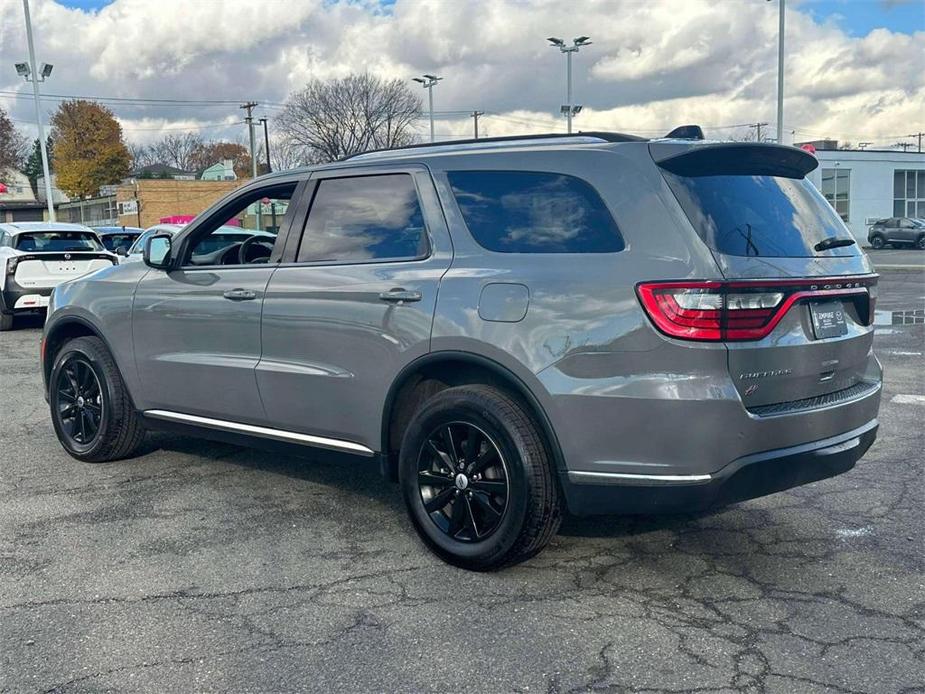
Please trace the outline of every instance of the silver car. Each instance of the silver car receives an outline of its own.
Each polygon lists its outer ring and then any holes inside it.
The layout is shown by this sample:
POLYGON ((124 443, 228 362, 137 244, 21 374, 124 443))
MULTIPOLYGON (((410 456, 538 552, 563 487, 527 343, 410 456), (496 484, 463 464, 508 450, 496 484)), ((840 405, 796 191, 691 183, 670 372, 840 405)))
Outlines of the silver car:
POLYGON ((876 438, 882 369, 872 350, 877 277, 845 226, 805 176, 818 164, 812 155, 793 147, 598 133, 474 141, 369 153, 332 164, 262 177, 231 193, 180 232, 147 238, 143 262, 123 264, 56 288, 43 337, 43 368, 55 431, 69 454, 83 461, 107 461, 133 455, 148 428, 171 428, 232 441, 373 457, 387 478, 398 481, 416 532, 439 557, 468 569, 487 570, 521 561, 539 552, 555 533, 565 510, 577 514, 687 511, 744 500, 846 472, 876 438), (231 217, 258 232, 203 259, 202 249, 231 217))

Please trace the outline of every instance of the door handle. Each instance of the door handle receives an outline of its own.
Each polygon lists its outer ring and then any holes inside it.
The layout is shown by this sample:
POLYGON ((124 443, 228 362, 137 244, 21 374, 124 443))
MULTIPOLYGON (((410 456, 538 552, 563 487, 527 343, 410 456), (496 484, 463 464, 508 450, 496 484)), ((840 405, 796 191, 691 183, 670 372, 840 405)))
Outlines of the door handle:
POLYGON ((256 292, 249 290, 238 288, 236 289, 228 290, 223 293, 224 298, 233 301, 243 301, 256 299, 256 292))
POLYGON ((379 299, 388 302, 393 303, 416 302, 422 300, 422 292, 411 290, 406 290, 402 288, 396 288, 379 294, 379 299))

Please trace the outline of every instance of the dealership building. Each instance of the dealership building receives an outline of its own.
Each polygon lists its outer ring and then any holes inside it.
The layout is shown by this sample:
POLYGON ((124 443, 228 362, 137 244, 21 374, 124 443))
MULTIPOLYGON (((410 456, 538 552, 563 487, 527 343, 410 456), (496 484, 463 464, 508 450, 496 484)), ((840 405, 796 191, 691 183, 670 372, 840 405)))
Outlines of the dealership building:
POLYGON ((880 219, 891 217, 925 218, 925 153, 914 151, 837 149, 837 141, 827 140, 808 143, 816 147, 816 155, 820 166, 807 176, 819 188, 860 242, 866 242, 869 225, 880 219))

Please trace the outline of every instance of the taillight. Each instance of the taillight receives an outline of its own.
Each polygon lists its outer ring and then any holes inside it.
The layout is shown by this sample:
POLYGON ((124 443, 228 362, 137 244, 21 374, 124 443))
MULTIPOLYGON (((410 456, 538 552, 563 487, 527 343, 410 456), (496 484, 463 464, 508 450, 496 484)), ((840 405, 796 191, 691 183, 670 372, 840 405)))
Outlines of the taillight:
POLYGON ((873 315, 873 306, 868 287, 876 285, 877 276, 867 276, 860 278, 829 278, 790 280, 692 281, 640 283, 637 287, 638 296, 648 316, 661 332, 675 338, 703 341, 757 340, 767 336, 791 307, 800 300, 812 297, 850 296, 864 300, 859 312, 864 323, 869 325, 873 315))
POLYGON ((18 257, 12 257, 7 260, 6 272, 9 276, 15 274, 16 268, 18 264, 18 257))

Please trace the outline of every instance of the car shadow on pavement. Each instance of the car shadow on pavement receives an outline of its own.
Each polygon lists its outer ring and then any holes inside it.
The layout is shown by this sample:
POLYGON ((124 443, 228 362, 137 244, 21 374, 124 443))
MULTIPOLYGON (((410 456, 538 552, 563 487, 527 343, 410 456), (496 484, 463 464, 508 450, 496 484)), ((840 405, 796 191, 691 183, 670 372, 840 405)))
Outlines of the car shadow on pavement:
POLYGON ((254 448, 161 432, 149 432, 140 455, 169 451, 264 472, 285 476, 319 485, 333 487, 346 494, 356 494, 403 511, 403 505, 398 485, 383 480, 376 459, 353 456, 324 451, 312 451, 311 455, 302 456, 254 448))
POLYGON ((591 538, 614 538, 629 537, 661 530, 676 530, 689 526, 696 521, 722 512, 725 508, 717 508, 694 513, 654 515, 623 515, 575 516, 566 513, 558 533, 561 536, 591 538))

